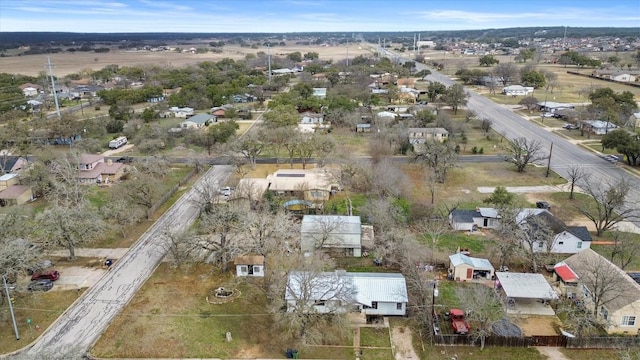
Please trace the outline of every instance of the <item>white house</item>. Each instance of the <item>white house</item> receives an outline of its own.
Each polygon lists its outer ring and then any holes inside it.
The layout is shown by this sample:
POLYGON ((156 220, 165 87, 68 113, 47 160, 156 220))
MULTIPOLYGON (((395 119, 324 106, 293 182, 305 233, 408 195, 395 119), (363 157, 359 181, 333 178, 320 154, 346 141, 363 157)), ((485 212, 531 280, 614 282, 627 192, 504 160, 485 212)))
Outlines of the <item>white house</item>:
POLYGON ((313 88, 313 96, 322 99, 326 98, 327 94, 327 88, 313 88))
POLYGON ((347 256, 362 257, 362 228, 361 221, 359 216, 319 215, 305 215, 302 220, 301 229, 301 241, 300 245, 303 252, 312 252, 317 249, 340 249, 347 256))
POLYGON ((599 120, 585 120, 581 122, 581 129, 587 132, 598 135, 605 135, 610 131, 614 130, 618 128, 618 126, 612 122, 599 120))
POLYGON ((169 110, 172 112, 174 117, 182 118, 186 118, 193 115, 194 113, 194 109, 192 108, 186 107, 182 108, 176 107, 171 107, 169 110))
POLYGON ((265 260, 264 256, 255 255, 253 256, 239 256, 235 258, 234 263, 236 267, 236 275, 239 277, 264 277, 265 271, 265 260))
POLYGON ((22 89, 24 96, 29 97, 36 96, 38 93, 38 89, 37 89, 33 87, 24 87, 26 88, 22 89))
POLYGON ((528 208, 520 211, 516 217, 516 220, 521 228, 528 226, 527 221, 527 217, 536 217, 541 218, 541 222, 546 224, 550 228, 554 235, 550 250, 548 250, 548 243, 541 241, 534 244, 533 252, 545 252, 567 254, 574 254, 586 249, 590 248, 592 238, 588 230, 585 226, 568 226, 562 221, 551 214, 548 210, 535 208, 528 208))
POLYGON ((505 87, 504 87, 501 92, 505 95, 510 96, 527 96, 533 93, 534 89, 533 87, 525 87, 521 85, 512 85, 505 87))
POLYGON ((404 316, 406 312, 408 296, 405 277, 400 273, 351 273, 338 270, 334 272, 315 273, 311 272, 293 271, 289 273, 285 295, 288 311, 294 311, 324 313, 344 313, 355 310, 368 316, 404 316))
POLYGON ((485 208, 479 207, 474 210, 459 210, 457 209, 451 212, 449 216, 449 222, 454 230, 465 231, 470 231, 482 228, 497 229, 500 225, 500 219, 501 217, 496 209, 492 208, 485 208))
POLYGON ((629 118, 627 125, 628 126, 635 128, 640 127, 640 112, 635 112, 637 113, 633 113, 629 118))

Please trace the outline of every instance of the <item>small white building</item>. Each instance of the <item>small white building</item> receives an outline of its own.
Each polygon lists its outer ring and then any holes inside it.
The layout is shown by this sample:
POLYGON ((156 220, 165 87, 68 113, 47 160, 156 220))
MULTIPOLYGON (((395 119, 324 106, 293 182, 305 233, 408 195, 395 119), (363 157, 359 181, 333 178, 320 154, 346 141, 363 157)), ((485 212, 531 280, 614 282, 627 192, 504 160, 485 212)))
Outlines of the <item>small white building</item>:
POLYGON ((235 258, 234 263, 236 270, 236 275, 239 277, 265 277, 265 260, 264 256, 254 255, 248 255, 246 256, 239 256, 235 258))
POLYGON ((497 209, 479 207, 474 210, 461 210, 457 209, 451 212, 449 216, 449 222, 454 230, 463 231, 471 231, 483 228, 495 229, 499 227, 501 223, 500 220, 501 217, 497 209))
POLYGON ((605 135, 610 131, 614 130, 618 128, 618 126, 612 122, 599 120, 585 120, 581 122, 581 130, 597 135, 605 135))
POLYGON ((406 315, 408 296, 404 275, 397 273, 351 273, 338 270, 334 272, 314 273, 310 272, 293 271, 289 273, 285 295, 288 311, 314 312, 323 314, 332 313, 344 313, 352 311, 357 311, 368 316, 402 316, 406 315))
POLYGON ((176 107, 171 107, 169 110, 172 112, 174 117, 182 118, 186 118, 190 116, 194 115, 194 109, 192 108, 186 107, 182 108, 176 107))
POLYGON ((502 90, 503 95, 512 96, 527 96, 532 94, 535 88, 531 87, 525 87, 521 85, 511 85, 506 87, 505 86, 502 90))

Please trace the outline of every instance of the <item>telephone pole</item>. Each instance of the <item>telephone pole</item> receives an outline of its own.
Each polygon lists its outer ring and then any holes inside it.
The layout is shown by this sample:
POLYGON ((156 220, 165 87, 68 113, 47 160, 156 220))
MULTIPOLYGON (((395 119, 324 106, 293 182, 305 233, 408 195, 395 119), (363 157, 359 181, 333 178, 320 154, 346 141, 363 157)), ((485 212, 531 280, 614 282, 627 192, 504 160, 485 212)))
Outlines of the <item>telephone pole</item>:
POLYGON ((51 80, 52 92, 54 98, 56 109, 56 113, 59 119, 61 118, 61 115, 58 101, 54 78, 52 69, 52 65, 50 59, 50 57, 48 57, 48 64, 49 72, 51 80))

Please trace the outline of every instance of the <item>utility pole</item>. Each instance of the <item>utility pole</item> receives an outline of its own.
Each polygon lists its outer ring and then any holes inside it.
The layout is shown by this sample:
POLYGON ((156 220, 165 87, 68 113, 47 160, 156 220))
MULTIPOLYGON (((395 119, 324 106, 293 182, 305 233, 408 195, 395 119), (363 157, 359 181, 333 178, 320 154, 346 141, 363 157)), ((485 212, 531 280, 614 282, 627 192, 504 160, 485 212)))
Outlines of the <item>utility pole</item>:
POLYGON ((346 65, 348 68, 349 64, 349 43, 347 40, 346 55, 346 65))
POLYGON ((271 66, 270 49, 270 45, 268 42, 267 47, 268 65, 268 83, 271 83, 271 79, 272 75, 271 70, 271 66))
POLYGON ((55 83, 52 70, 52 65, 50 59, 50 57, 48 57, 48 65, 51 81, 52 91, 55 103, 56 109, 56 113, 59 119, 61 118, 61 115, 55 85, 55 83))
POLYGON ((548 162, 546 172, 546 177, 549 177, 550 171, 550 165, 551 159, 553 148, 553 143, 551 143, 549 156, 548 158, 548 162))
POLYGON ((16 338, 16 340, 20 340, 19 332, 17 326, 16 320, 13 308, 8 286, 7 283, 6 276, 3 275, 3 280, 6 293, 7 300, 9 304, 10 313, 11 315, 14 329, 16 338))

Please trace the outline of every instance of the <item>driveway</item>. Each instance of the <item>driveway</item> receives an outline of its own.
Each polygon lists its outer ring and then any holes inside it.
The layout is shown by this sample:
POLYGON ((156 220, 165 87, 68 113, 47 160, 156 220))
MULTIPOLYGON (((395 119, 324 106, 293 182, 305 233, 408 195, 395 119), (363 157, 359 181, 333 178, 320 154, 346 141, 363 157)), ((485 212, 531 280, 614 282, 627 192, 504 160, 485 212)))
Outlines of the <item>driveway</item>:
POLYGON ((547 359, 552 360, 571 360, 565 356, 560 350, 560 348, 554 347, 536 347, 537 350, 543 355, 547 357, 547 359))
MULTIPOLYGON (((164 233, 168 230, 179 231, 187 229, 196 219, 200 209, 195 199, 199 196, 195 185, 186 193, 165 213, 155 223, 129 250, 125 255, 121 258, 91 287, 51 326, 27 349, 14 354, 11 358, 24 359, 78 359, 83 357, 92 345, 107 328, 112 320, 134 296, 138 290, 151 275, 166 253, 164 233)), ((215 166, 202 176, 198 183, 209 181, 224 183, 232 172, 232 166, 215 166)))

